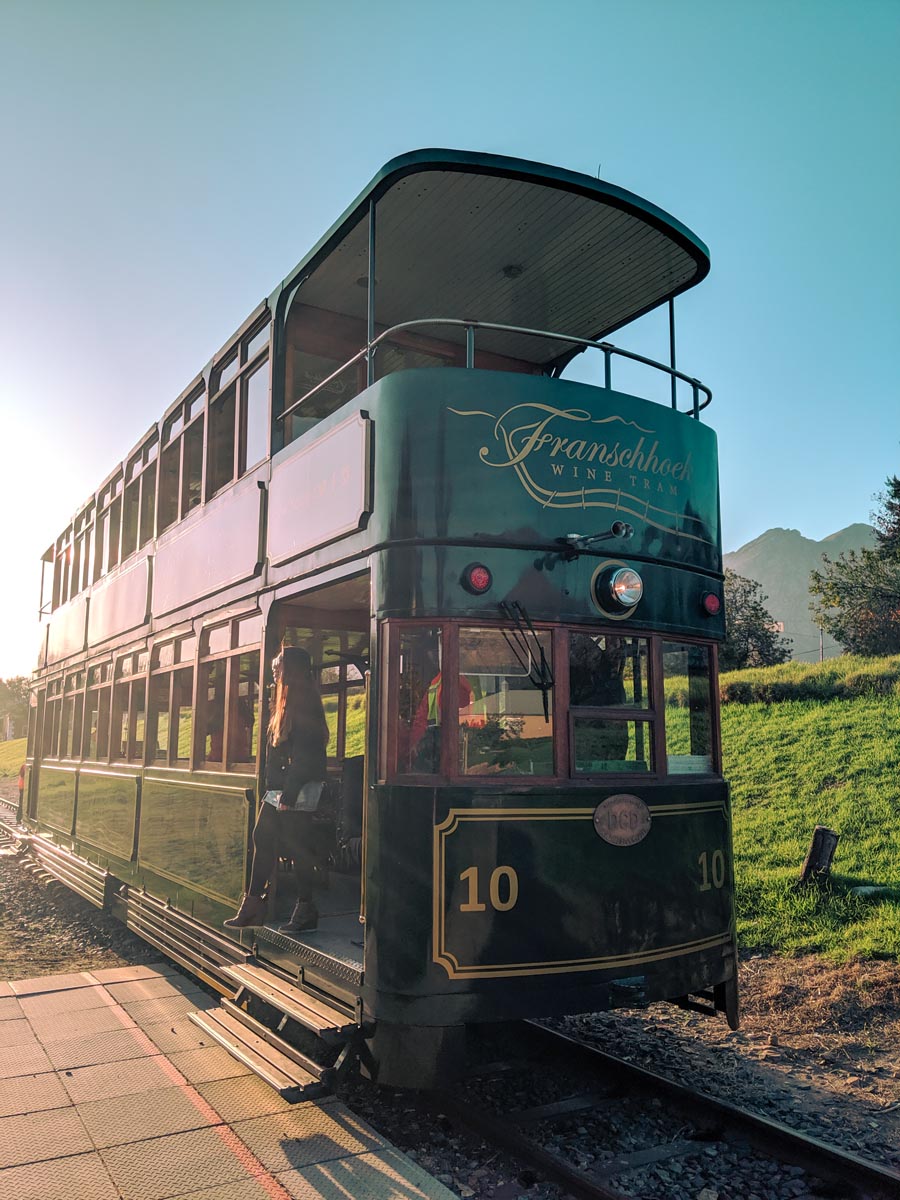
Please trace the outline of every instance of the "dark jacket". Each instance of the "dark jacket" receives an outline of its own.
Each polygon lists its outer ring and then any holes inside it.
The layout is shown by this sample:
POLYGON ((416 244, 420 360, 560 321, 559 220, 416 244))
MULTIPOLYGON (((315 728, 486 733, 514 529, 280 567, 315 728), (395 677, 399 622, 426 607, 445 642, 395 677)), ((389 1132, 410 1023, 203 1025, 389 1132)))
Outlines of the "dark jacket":
POLYGON ((325 781, 327 772, 326 744, 319 735, 302 730, 291 730, 281 744, 275 745, 268 741, 265 775, 266 790, 278 790, 283 792, 282 803, 290 807, 295 803, 300 789, 307 781, 325 781))

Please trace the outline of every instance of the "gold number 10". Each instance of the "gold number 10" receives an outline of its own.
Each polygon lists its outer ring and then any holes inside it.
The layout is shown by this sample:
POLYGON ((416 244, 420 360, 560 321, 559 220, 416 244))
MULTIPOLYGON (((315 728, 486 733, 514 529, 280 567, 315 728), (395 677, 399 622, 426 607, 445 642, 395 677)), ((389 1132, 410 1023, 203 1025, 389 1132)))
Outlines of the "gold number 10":
MULTIPOLYGON (((507 912, 515 906, 518 896, 518 878, 514 868, 506 866, 501 866, 494 869, 491 875, 489 885, 489 896, 491 905, 496 911, 507 912), (505 878, 507 886, 507 899, 502 901, 500 893, 500 883, 505 878)), ((486 904, 479 901, 479 869, 473 866, 465 870, 460 876, 460 880, 468 884, 468 900, 459 906, 461 912, 480 912, 486 910, 486 904)))
POLYGON ((715 850, 710 857, 705 851, 700 855, 698 861, 701 872, 701 892, 709 890, 723 888, 725 877, 725 859, 722 850, 715 850))

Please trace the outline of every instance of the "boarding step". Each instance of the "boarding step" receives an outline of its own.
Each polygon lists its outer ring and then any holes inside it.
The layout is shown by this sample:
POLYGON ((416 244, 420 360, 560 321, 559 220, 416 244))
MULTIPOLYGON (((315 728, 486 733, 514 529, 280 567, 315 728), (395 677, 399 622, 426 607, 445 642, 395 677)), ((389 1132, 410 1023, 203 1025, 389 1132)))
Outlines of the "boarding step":
POLYGON ((345 1013, 267 970, 250 962, 229 967, 223 973, 239 987, 234 997, 236 1002, 240 1002, 242 990, 248 992, 279 1012, 302 1025, 328 1045, 339 1045, 357 1036, 360 1030, 359 1024, 345 1013))
POLYGON ((321 1068, 259 1022, 227 1001, 223 1001, 219 1009, 200 1011, 189 1014, 192 1022, 202 1029, 221 1046, 291 1103, 317 1098, 327 1093, 334 1072, 329 1068, 321 1068))

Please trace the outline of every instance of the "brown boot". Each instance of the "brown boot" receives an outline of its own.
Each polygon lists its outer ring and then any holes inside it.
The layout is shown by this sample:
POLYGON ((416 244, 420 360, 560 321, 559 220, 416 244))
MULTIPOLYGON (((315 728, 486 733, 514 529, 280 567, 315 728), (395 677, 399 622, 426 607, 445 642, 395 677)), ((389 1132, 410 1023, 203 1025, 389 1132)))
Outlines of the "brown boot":
POLYGON ((258 897, 248 893, 244 898, 236 915, 223 923, 226 928, 241 928, 261 925, 265 923, 267 908, 267 901, 262 897, 258 897))
POLYGON ((318 911, 312 901, 306 900, 297 902, 292 913, 290 920, 279 927, 280 932, 291 933, 316 930, 318 922, 318 911))

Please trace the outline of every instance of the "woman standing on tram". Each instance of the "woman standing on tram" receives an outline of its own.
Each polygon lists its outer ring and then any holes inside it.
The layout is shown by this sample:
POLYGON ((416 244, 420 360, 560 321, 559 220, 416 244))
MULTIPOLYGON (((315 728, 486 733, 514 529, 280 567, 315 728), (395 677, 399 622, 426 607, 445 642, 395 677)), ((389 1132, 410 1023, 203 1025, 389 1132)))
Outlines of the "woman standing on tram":
POLYGON ((309 654, 301 648, 283 648, 272 664, 275 686, 273 709, 268 728, 265 779, 266 790, 253 834, 254 852, 249 888, 236 915, 223 923, 229 928, 241 928, 264 924, 267 912, 267 890, 273 880, 278 856, 287 852, 293 856, 297 896, 291 919, 280 929, 287 932, 316 929, 319 917, 312 896, 313 873, 312 824, 326 776, 329 733, 309 654))

